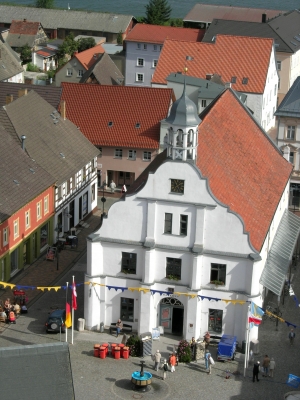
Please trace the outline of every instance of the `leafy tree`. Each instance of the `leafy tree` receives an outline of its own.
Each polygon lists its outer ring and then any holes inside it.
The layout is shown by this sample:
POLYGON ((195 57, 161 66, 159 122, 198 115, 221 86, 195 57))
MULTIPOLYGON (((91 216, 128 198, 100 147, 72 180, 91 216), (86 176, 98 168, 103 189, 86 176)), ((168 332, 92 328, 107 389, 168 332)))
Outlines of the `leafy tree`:
POLYGON ((118 45, 122 45, 123 43, 123 38, 122 31, 119 31, 118 35, 117 36, 117 43, 118 45))
POLYGON ((170 19, 170 26, 177 27, 183 27, 183 20, 179 18, 173 18, 175 19, 170 19))
POLYGON ((56 54, 58 61, 59 66, 63 65, 68 59, 68 56, 72 58, 76 50, 77 52, 78 46, 78 42, 75 41, 73 33, 70 33, 65 39, 61 46, 60 45, 56 54))
POLYGON ((82 38, 78 40, 77 44, 78 52, 81 52, 88 49, 93 47, 96 46, 96 43, 94 38, 90 37, 88 38, 82 38))
POLYGON ((21 48, 19 48, 17 52, 21 53, 20 54, 20 57, 23 65, 24 64, 25 64, 32 61, 32 52, 30 46, 27 44, 21 48))
POLYGON ((43 8, 50 9, 54 8, 54 0, 36 0, 35 7, 39 8, 43 8))
POLYGON ((148 24, 163 25, 169 20, 170 16, 172 10, 167 0, 150 0, 148 4, 144 7, 146 7, 146 17, 145 19, 148 24))

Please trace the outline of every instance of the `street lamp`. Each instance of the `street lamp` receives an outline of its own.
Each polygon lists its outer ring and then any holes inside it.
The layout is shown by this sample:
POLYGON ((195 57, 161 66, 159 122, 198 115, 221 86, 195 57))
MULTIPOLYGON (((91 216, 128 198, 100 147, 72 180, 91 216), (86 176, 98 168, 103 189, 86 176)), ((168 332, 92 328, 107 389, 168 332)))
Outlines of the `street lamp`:
POLYGON ((103 191, 103 195, 101 199, 101 201, 103 205, 102 218, 105 216, 104 207, 105 201, 106 203, 106 198, 104 196, 104 192, 106 184, 107 186, 106 181, 103 181, 102 186, 103 191))

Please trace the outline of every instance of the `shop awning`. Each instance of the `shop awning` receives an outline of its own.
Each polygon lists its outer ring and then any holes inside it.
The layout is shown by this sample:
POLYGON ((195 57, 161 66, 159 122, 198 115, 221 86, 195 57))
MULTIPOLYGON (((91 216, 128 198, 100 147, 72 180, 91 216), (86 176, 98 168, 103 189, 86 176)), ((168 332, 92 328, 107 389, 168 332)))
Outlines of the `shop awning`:
POLYGON ((300 218, 295 215, 287 209, 283 216, 272 244, 267 261, 260 279, 260 283, 275 294, 279 296, 281 294, 282 290, 293 254, 297 241, 300 229, 300 218))

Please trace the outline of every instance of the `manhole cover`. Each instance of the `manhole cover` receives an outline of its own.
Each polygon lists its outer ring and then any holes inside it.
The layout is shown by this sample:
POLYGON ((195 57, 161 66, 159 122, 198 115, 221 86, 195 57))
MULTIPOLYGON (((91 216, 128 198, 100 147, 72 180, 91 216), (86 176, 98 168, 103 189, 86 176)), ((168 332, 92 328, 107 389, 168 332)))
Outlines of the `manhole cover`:
POLYGON ((131 396, 135 399, 141 399, 144 397, 140 394, 134 394, 131 396))

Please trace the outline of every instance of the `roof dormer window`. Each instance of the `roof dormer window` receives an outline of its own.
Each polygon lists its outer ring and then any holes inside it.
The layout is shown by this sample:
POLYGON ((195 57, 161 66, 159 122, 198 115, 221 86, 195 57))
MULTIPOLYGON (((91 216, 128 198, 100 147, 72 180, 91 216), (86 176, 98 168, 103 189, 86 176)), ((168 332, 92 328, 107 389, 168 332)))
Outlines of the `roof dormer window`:
POLYGON ((232 76, 231 79, 231 83, 236 83, 237 76, 236 78, 236 76, 232 76))
POLYGON ((248 82, 248 78, 246 77, 245 76, 242 80, 242 84, 246 85, 248 82))

